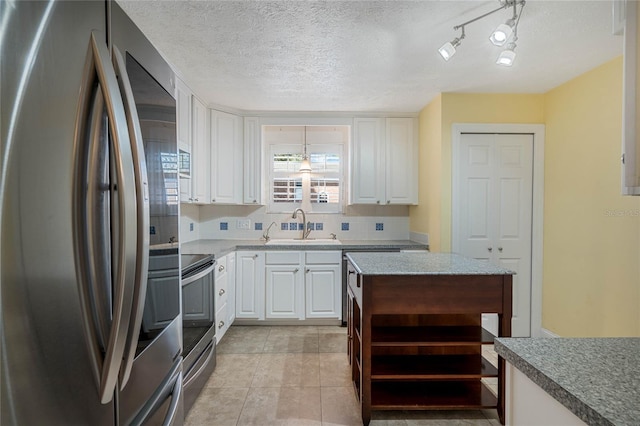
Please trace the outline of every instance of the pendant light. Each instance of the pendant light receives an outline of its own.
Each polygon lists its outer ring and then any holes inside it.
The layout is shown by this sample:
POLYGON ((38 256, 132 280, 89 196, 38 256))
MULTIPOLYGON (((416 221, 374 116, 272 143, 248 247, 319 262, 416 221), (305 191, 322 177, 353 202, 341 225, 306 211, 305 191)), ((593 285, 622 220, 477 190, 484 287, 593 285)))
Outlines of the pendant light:
POLYGON ((306 125, 304 128, 304 153, 303 158, 299 172, 303 173, 312 171, 308 155, 307 154, 306 130, 306 125))

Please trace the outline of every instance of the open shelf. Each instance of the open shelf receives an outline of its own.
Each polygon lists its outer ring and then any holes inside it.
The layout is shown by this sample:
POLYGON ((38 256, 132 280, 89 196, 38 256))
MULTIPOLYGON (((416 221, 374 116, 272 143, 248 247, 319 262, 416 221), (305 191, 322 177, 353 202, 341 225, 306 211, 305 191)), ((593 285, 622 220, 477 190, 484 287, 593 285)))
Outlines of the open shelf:
POLYGON ((372 327, 372 346, 456 346, 486 344, 493 344, 495 336, 480 326, 399 326, 395 327, 372 327))
POLYGON ((371 366, 371 380, 448 380, 475 379, 485 377, 498 377, 498 369, 480 355, 428 355, 408 356, 397 355, 393 356, 373 356, 371 366))
POLYGON ((396 382, 372 381, 371 409, 386 410, 440 409, 472 409, 495 408, 497 404, 497 398, 483 383, 479 381, 445 381, 423 382, 396 382))

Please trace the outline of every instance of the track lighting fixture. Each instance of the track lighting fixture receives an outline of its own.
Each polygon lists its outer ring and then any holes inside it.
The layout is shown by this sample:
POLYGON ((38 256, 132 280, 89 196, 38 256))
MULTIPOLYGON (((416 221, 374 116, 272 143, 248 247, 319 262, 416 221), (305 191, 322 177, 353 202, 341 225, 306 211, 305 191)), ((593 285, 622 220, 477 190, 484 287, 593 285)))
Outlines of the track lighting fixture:
POLYGON ((516 55, 515 51, 517 36, 517 29, 522 12, 525 4, 525 0, 500 0, 500 7, 453 27, 454 31, 460 29, 461 33, 460 37, 454 38, 451 42, 447 42, 438 49, 439 53, 446 62, 456 53, 456 49, 465 37, 465 26, 484 18, 497 12, 508 8, 513 7, 513 16, 498 26, 489 37, 490 41, 497 46, 502 46, 506 44, 508 45, 500 54, 495 64, 506 66, 512 65, 516 55), (516 7, 520 5, 519 11, 516 7))
POLYGON ((462 40, 464 37, 464 29, 461 36, 454 39, 450 42, 446 43, 438 49, 440 54, 445 61, 448 61, 456 52, 456 48, 460 45, 462 40))
POLYGON ((512 66, 516 56, 515 50, 516 46, 515 40, 507 45, 506 49, 501 52, 496 61, 496 64, 504 66, 512 66))

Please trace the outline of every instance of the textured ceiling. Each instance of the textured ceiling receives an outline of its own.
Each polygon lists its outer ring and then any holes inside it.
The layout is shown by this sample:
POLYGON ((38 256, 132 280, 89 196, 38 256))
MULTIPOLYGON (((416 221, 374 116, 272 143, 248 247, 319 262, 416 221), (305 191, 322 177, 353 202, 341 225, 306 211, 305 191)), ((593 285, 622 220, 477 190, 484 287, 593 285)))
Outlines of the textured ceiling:
POLYGON ((495 60, 501 49, 490 44, 488 37, 493 28, 511 16, 509 11, 501 11, 466 27, 466 38, 450 62, 443 61, 437 52, 438 47, 460 34, 451 27, 498 7, 497 1, 217 1, 117 0, 191 88, 207 103, 248 111, 321 111, 418 112, 439 92, 542 93, 622 53, 622 37, 612 35, 612 1, 528 0, 519 25, 515 64, 510 68, 496 66, 495 60))

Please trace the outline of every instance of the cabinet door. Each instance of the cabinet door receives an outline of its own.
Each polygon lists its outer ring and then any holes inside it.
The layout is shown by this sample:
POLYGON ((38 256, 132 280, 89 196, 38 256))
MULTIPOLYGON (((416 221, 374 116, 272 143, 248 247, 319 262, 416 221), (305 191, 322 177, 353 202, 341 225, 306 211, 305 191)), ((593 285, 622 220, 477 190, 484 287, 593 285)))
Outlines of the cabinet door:
POLYGON ((210 198, 209 193, 210 179, 209 164, 210 150, 208 124, 208 112, 206 106, 195 97, 192 97, 192 124, 192 153, 191 157, 192 161, 192 198, 194 203, 203 204, 208 203, 210 198))
POLYGON ((242 187, 243 153, 242 130, 241 117, 230 114, 212 110, 211 115, 211 162, 210 179, 211 202, 223 204, 242 204, 242 187))
POLYGON ((640 195, 640 126, 638 118, 640 114, 640 86, 638 82, 640 57, 638 50, 640 35, 638 30, 640 9, 635 1, 626 2, 626 20, 624 34, 624 63, 623 118, 622 183, 622 194, 627 195, 640 195))
POLYGON ((417 189, 418 179, 417 175, 418 157, 416 136, 414 130, 415 122, 414 118, 386 118, 386 168, 385 173, 386 179, 384 204, 417 204, 417 189))
POLYGON ((261 204, 261 146, 261 130, 259 117, 244 117, 244 163, 243 186, 243 200, 244 204, 261 204))
POLYGON ((266 265, 266 318, 273 319, 304 319, 304 315, 302 274, 300 269, 300 265, 266 265))
POLYGON ((354 118, 351 159, 352 171, 350 182, 350 200, 352 204, 379 204, 385 202, 384 187, 385 180, 384 171, 384 119, 378 118, 354 118))
POLYGON ((236 254, 236 289, 235 293, 236 303, 236 318, 258 319, 263 320, 265 317, 265 277, 264 252, 248 252, 238 251, 236 254))
POLYGON ((176 124, 177 144, 179 153, 185 157, 188 170, 184 173, 180 172, 180 202, 187 203, 191 202, 191 166, 190 162, 191 152, 191 118, 192 114, 191 110, 192 106, 191 101, 191 92, 187 86, 180 80, 176 78, 176 88, 175 92, 176 104, 176 124))
POLYGON ((306 318, 340 318, 342 306, 341 299, 341 267, 338 265, 307 265, 305 272, 306 308, 306 318))

